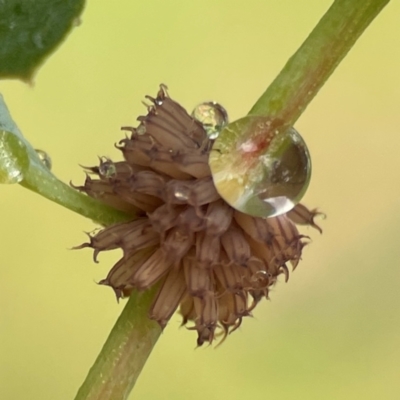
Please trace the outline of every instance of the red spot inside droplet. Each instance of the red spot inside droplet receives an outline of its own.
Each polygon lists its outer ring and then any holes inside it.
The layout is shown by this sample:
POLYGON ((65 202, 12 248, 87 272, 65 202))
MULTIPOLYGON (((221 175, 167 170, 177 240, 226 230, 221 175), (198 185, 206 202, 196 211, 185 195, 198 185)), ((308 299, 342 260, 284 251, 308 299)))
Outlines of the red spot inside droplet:
POLYGON ((241 154, 243 160, 249 161, 258 159, 258 157, 266 152, 270 144, 273 136, 268 133, 264 134, 261 132, 242 143, 238 146, 238 150, 241 154))

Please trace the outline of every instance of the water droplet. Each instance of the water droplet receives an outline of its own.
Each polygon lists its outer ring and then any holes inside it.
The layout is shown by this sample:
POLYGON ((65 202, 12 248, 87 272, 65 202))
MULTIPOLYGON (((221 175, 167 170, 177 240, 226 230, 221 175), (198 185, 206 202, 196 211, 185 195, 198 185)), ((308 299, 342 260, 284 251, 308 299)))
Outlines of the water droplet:
POLYGON ((139 135, 144 135, 146 132, 146 126, 144 124, 140 124, 136 129, 136 133, 139 135))
POLYGON ((228 124, 228 115, 226 110, 219 104, 215 102, 204 102, 195 107, 192 113, 192 117, 201 123, 206 131, 209 138, 213 140, 217 138, 222 129, 228 124))
POLYGON ((290 211, 300 200, 306 191, 309 183, 311 172, 311 160, 306 144, 298 132, 292 127, 288 128, 283 126, 281 121, 272 120, 257 116, 247 116, 231 124, 222 131, 219 137, 215 142, 210 155, 210 166, 217 191, 226 202, 236 209, 247 214, 258 217, 273 217, 290 211))
POLYGON ((175 198, 176 199, 180 201, 185 202, 189 199, 190 195, 190 189, 184 186, 180 186, 175 189, 173 193, 175 198))
POLYGON ((258 288, 259 289, 263 287, 265 288, 269 286, 271 282, 271 274, 266 271, 262 270, 260 270, 256 272, 251 276, 250 281, 254 286, 254 288, 258 288))
POLYGON ((47 169, 51 170, 52 166, 52 161, 50 156, 49 155, 49 154, 44 151, 39 149, 35 149, 36 152, 39 158, 43 164, 47 169))
POLYGON ((29 164, 29 159, 26 148, 21 139, 14 134, 6 131, 0 130, 0 183, 10 184, 22 182, 24 172, 29 164))
POLYGON ((99 175, 104 178, 111 178, 115 177, 117 173, 115 164, 111 161, 107 159, 103 160, 101 160, 101 162, 99 166, 99 175))

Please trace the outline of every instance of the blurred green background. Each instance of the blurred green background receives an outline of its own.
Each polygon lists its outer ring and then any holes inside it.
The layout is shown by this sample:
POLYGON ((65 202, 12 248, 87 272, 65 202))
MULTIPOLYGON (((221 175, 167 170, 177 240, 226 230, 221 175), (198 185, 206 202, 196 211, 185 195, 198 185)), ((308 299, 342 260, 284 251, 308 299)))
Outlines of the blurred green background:
MULTIPOLYGON (((303 260, 287 284, 280 281, 271 294, 272 301, 259 304, 253 315, 220 348, 195 348, 196 334, 180 327, 180 316, 173 317, 146 365, 131 398, 150 399, 316 399, 398 399, 400 395, 400 208, 400 52, 400 2, 391 2, 366 31, 295 126, 307 141, 313 158, 313 178, 303 203, 323 210, 329 217, 322 222, 323 236, 308 228, 303 231, 314 239, 304 250, 303 260)), ((190 110, 200 101, 214 99, 228 108, 232 120, 244 116, 332 3, 326 0, 251 0, 241 3, 205 0, 198 2, 149 0, 145 2, 97 0, 88 4, 80 25, 40 70, 32 87, 16 81, 0 82, 0 88, 18 126, 35 147, 46 150, 53 159, 53 172, 62 179, 79 185, 85 178, 79 165, 96 165, 98 155, 120 157, 112 145, 124 136, 119 126, 135 124, 136 117, 146 112, 141 102, 146 94, 155 95, 161 82, 168 84, 170 95, 190 110)), ((93 230, 95 224, 18 186, 0 186, 0 277, 1 281, 0 398, 6 400, 73 399, 122 308, 110 289, 96 285, 120 254, 101 254, 99 266, 92 262, 90 251, 68 250, 86 239, 83 231, 93 230)))

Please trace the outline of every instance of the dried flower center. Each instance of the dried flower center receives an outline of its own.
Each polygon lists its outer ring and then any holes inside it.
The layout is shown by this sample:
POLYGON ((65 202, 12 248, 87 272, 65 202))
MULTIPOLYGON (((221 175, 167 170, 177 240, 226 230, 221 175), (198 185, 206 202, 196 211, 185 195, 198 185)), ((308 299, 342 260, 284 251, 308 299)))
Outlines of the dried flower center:
MULTIPOLYGON (((79 246, 93 248, 95 261, 99 252, 119 248, 123 250, 123 256, 100 283, 112 287, 118 297, 129 296, 132 290, 146 290, 161 281, 160 287, 148 315, 164 327, 178 307, 185 323, 198 333, 197 345, 213 341, 219 330, 224 337, 239 327, 243 317, 248 316, 261 299, 268 296, 270 288, 281 274, 288 280, 289 273, 288 264, 295 268, 299 262, 307 237, 298 233, 296 224, 316 226, 313 220, 318 213, 298 204, 289 212, 268 219, 256 217, 235 209, 220 194, 222 189, 214 184, 209 165, 209 158, 213 135, 223 124, 220 119, 212 120, 222 109, 205 108, 209 115, 197 120, 188 114, 179 104, 168 97, 165 86, 161 86, 156 98, 148 97, 152 102, 147 115, 138 118, 140 126, 123 128, 131 133, 130 137, 122 140, 119 144, 124 160, 117 163, 102 157, 99 166, 87 168, 89 174, 84 185, 77 189, 133 216, 131 221, 110 226, 89 236, 89 241, 79 246)), ((263 172, 273 184, 272 188, 266 188, 255 193, 264 204, 271 204, 270 199, 275 198, 274 208, 282 195, 278 188, 282 181, 294 186, 303 184, 303 175, 294 171, 300 164, 294 156, 302 142, 292 130, 289 135, 282 138, 283 145, 278 146, 271 153, 273 167, 269 173, 263 172), (286 172, 287 165, 291 165, 289 177, 286 172)), ((247 153, 256 152, 267 142, 241 143, 247 153)), ((232 165, 231 172, 235 173, 236 166, 232 165)), ((268 141, 274 145, 275 138, 268 141)), ((227 118, 225 110, 221 115, 227 118)))

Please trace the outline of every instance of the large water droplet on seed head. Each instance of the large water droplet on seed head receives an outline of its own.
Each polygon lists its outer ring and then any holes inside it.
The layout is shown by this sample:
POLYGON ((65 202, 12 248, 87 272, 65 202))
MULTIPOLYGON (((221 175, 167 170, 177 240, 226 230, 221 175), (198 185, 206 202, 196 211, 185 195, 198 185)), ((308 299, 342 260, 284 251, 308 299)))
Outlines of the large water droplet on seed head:
POLYGON ((214 144, 211 152, 209 161, 215 186, 223 199, 234 208, 247 214, 258 217, 273 217, 290 211, 300 200, 306 191, 309 183, 311 172, 311 160, 306 144, 300 135, 294 128, 285 126, 280 120, 273 120, 258 116, 247 116, 231 124, 223 130, 214 144))

